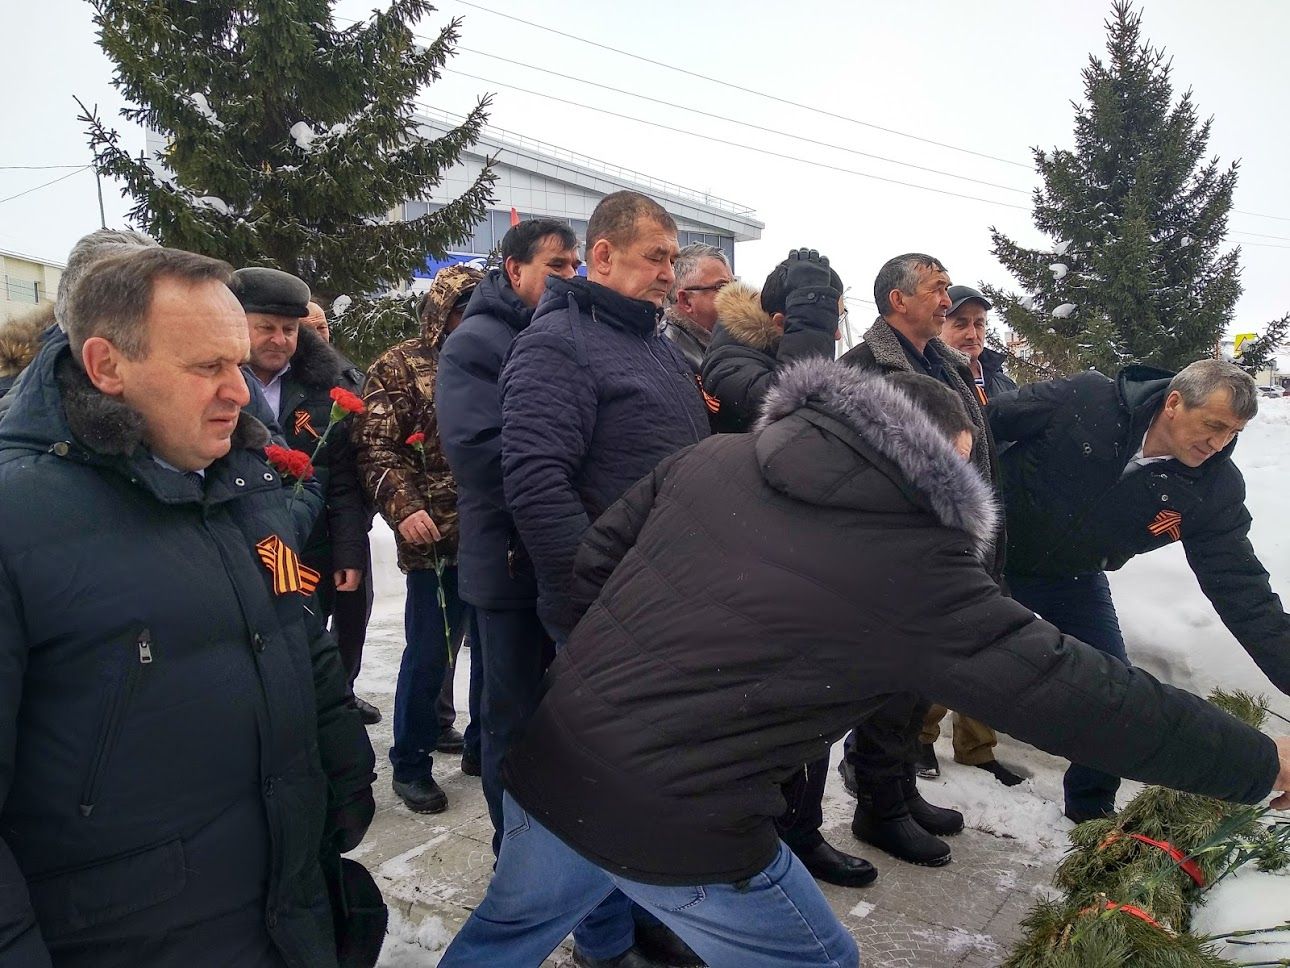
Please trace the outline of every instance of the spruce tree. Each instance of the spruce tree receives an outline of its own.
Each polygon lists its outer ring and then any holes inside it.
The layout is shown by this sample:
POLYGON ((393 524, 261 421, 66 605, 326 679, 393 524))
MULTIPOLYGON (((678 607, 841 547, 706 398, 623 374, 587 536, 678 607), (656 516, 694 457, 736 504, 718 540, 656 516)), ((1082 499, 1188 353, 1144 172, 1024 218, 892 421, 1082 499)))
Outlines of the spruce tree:
POLYGON ((1223 249, 1238 167, 1206 156, 1212 120, 1200 121, 1189 90, 1174 102, 1170 63, 1162 50, 1140 40, 1141 17, 1126 0, 1117 0, 1106 24, 1108 34, 1106 62, 1092 55, 1083 71, 1085 103, 1076 105, 1074 148, 1033 152, 1043 185, 1034 192, 1033 223, 1054 242, 1049 250, 1025 248, 992 227, 993 253, 1023 287, 1017 294, 989 287, 989 294, 1008 324, 1058 376, 1091 367, 1110 373, 1133 361, 1175 369, 1212 353, 1231 320, 1241 291, 1237 248, 1223 249))
POLYGON ((366 22, 343 28, 334 24, 328 0, 93 0, 99 43, 116 65, 114 84, 133 105, 122 116, 159 131, 169 145, 160 157, 132 157, 121 147, 118 135, 89 110, 84 116, 100 170, 121 180, 136 203, 129 217, 164 244, 221 258, 238 267, 258 265, 280 268, 304 278, 324 306, 341 293, 355 298, 404 284, 431 254, 439 256, 484 217, 495 175, 488 166, 464 193, 440 210, 410 221, 388 221, 388 213, 406 200, 424 198, 478 136, 486 119, 487 97, 480 100, 463 123, 438 139, 422 137, 412 114, 418 90, 438 78, 459 37, 460 20, 450 21, 427 46, 418 46, 411 31, 418 21, 435 10, 427 0, 397 0, 366 22))

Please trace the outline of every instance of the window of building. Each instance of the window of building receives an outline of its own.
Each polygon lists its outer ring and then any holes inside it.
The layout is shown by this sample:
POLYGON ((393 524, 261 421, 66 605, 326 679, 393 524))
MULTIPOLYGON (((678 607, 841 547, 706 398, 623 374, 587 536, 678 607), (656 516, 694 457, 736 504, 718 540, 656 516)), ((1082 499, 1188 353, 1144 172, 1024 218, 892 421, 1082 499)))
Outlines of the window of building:
POLYGON ((38 304, 41 298, 39 282, 10 276, 5 274, 5 290, 6 298, 12 302, 38 304))

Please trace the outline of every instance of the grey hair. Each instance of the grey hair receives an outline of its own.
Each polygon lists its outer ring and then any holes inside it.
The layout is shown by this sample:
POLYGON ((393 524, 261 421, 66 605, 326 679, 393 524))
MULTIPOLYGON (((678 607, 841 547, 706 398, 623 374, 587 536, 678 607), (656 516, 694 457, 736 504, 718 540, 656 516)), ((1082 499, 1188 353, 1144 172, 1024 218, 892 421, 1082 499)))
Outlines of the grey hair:
POLYGON ((1202 406, 1214 392, 1225 388, 1229 393, 1231 410, 1239 420, 1247 421, 1256 415, 1258 407, 1258 397, 1255 380, 1247 373, 1231 363, 1215 359, 1203 359, 1192 363, 1175 375, 1168 386, 1168 391, 1178 391, 1186 408, 1202 406))
POLYGON ((133 249, 158 246, 157 242, 145 234, 131 229, 112 229, 102 228, 84 236, 74 244, 68 256, 66 266, 61 275, 55 301, 54 314, 56 322, 63 331, 68 331, 68 307, 72 291, 88 267, 103 256, 133 249))
POLYGON ((891 259, 882 266, 875 280, 874 287, 874 299, 880 316, 888 316, 892 309, 889 296, 892 290, 898 289, 906 295, 914 295, 922 273, 928 270, 949 272, 940 261, 932 256, 921 253, 907 253, 891 259))
POLYGON ((715 259, 730 269, 728 258, 722 249, 703 243, 692 243, 680 249, 673 267, 675 279, 667 297, 667 305, 672 306, 676 304, 678 292, 690 283, 704 261, 708 259, 715 259))

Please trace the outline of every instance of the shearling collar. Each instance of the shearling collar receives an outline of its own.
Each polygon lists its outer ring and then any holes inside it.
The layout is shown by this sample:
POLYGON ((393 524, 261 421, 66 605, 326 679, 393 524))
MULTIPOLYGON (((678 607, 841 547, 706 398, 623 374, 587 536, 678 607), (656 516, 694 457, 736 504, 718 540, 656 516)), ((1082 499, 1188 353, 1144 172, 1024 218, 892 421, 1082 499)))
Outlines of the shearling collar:
POLYGON ((746 283, 733 282, 718 292, 715 301, 719 324, 723 327, 728 335, 737 342, 767 353, 773 353, 783 335, 782 330, 774 325, 770 315, 761 307, 759 291, 746 283))
MULTIPOLYGON (((55 372, 69 431, 90 451, 106 457, 129 457, 142 445, 144 428, 142 416, 118 399, 107 396, 94 387, 85 373, 69 356, 65 356, 55 365, 55 372)), ((259 449, 268 445, 270 437, 264 425, 246 412, 242 412, 231 440, 234 449, 259 449)))
MULTIPOLYGON (((862 337, 864 343, 870 347, 876 361, 886 369, 914 372, 908 360, 894 330, 884 317, 878 316, 873 325, 862 337)), ((970 361, 965 355, 949 346, 938 338, 932 338, 929 343, 942 360, 957 370, 970 366, 970 361)))
POLYGON ((1000 514, 990 488, 976 468, 957 454, 949 440, 905 393, 884 378, 835 361, 814 358, 798 362, 785 369, 768 395, 755 430, 760 431, 806 407, 831 417, 853 430, 865 444, 896 466, 912 487, 927 498, 931 509, 942 525, 968 533, 978 559, 989 565, 1000 514))

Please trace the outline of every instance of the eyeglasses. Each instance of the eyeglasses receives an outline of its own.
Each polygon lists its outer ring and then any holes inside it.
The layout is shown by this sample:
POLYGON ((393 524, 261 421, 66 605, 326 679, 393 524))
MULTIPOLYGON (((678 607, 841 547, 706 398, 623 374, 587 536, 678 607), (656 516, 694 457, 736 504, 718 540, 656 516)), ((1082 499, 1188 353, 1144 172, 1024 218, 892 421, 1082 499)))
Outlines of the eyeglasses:
POLYGON ((732 282, 727 280, 712 285, 692 287, 685 287, 679 291, 692 292, 719 292, 732 282))
POLYGON ((839 327, 844 327, 847 325, 849 314, 847 310, 844 310, 839 316, 838 323, 839 327))

